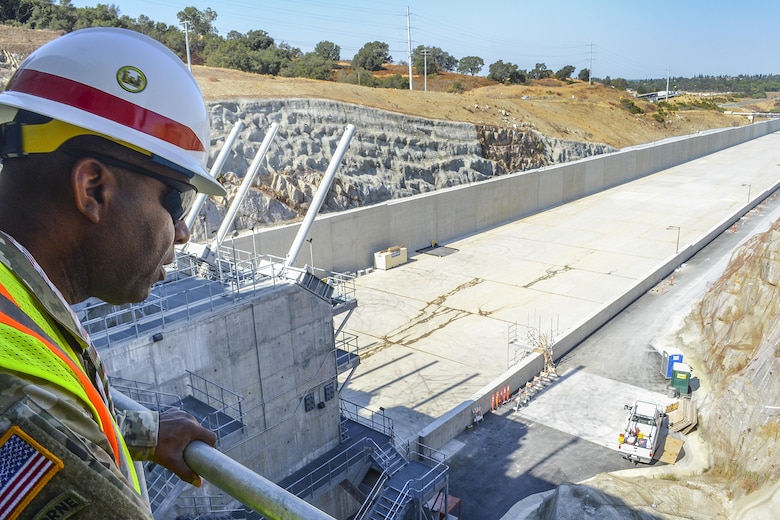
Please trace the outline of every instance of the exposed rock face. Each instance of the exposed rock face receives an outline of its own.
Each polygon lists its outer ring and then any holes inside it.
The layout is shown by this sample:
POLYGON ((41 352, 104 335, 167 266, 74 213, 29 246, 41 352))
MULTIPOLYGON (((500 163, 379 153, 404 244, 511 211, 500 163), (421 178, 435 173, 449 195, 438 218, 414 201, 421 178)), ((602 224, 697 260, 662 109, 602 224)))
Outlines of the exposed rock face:
POLYGON ((495 162, 498 174, 508 173, 541 167, 614 151, 615 149, 607 145, 551 138, 530 129, 510 129, 481 125, 477 126, 479 141, 485 157, 495 162))
POLYGON ((780 381, 778 377, 780 349, 780 222, 776 222, 769 231, 755 236, 734 254, 724 275, 708 290, 701 302, 687 319, 686 349, 695 352, 707 373, 711 389, 700 409, 700 418, 711 447, 715 463, 714 473, 730 479, 736 497, 755 490, 766 482, 776 482, 780 476, 780 381))
POLYGON ((678 481, 647 478, 624 478, 613 475, 600 475, 583 484, 565 484, 558 487, 541 505, 537 510, 526 516, 525 520, 580 520, 584 519, 605 520, 669 520, 694 519, 707 520, 728 518, 729 501, 722 499, 722 490, 703 479, 693 482, 682 483, 678 481))
MULTIPOLYGON (((581 158, 615 150, 607 145, 552 139, 526 128, 511 130, 453 122, 431 120, 349 104, 319 99, 286 99, 282 100, 252 100, 215 103, 210 106, 212 129, 216 144, 212 153, 216 156, 236 121, 243 120, 245 127, 223 169, 228 188, 237 187, 247 171, 271 122, 279 122, 279 132, 262 163, 257 177, 239 215, 235 228, 242 229, 297 218, 305 213, 335 151, 347 124, 355 124, 356 131, 321 212, 340 211, 486 179, 492 176, 581 158)), ((212 208, 213 218, 208 218, 209 225, 215 227, 218 215, 212 208)))
POLYGON ((632 519, 646 518, 693 519, 734 518, 733 504, 735 499, 777 482, 780 477, 780 407, 780 380, 777 376, 780 342, 780 221, 769 230, 753 237, 734 253, 724 274, 708 289, 700 302, 686 318, 684 328, 677 334, 688 361, 692 360, 702 367, 709 390, 699 403, 699 428, 711 451, 713 466, 703 475, 672 476, 665 479, 641 477, 621 478, 615 475, 600 475, 581 485, 563 485, 544 500, 539 508, 526 516, 525 520, 556 520, 570 518, 599 518, 632 519))

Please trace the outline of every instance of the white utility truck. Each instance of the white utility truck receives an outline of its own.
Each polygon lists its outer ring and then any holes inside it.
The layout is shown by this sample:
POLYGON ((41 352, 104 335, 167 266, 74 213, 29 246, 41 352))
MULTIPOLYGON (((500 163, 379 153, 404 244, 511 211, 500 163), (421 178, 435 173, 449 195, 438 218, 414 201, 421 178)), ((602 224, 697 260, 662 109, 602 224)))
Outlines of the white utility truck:
POLYGON ((625 409, 630 411, 624 431, 618 435, 618 449, 622 454, 624 458, 630 461, 647 463, 651 462, 657 451, 662 431, 663 419, 665 414, 661 408, 655 404, 643 401, 635 401, 633 405, 625 405, 625 409))

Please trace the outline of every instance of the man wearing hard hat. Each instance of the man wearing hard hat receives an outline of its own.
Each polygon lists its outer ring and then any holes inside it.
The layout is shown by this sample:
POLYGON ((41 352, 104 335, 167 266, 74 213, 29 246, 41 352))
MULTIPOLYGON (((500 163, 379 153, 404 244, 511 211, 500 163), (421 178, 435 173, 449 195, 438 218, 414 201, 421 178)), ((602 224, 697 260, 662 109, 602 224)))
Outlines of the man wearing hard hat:
POLYGON ((154 460, 197 486, 201 480, 184 463, 183 450, 192 439, 214 444, 217 437, 183 412, 123 412, 114 410, 104 369, 95 348, 70 306, 93 296, 115 305, 145 300, 152 285, 165 277, 164 265, 174 260, 174 245, 187 242, 190 233, 182 220, 192 193, 224 195, 224 189, 205 170, 209 145, 208 115, 199 89, 190 72, 172 52, 151 38, 124 29, 96 28, 72 32, 41 47, 23 62, 0 97, 0 401, 0 518, 152 518, 132 460, 154 460))

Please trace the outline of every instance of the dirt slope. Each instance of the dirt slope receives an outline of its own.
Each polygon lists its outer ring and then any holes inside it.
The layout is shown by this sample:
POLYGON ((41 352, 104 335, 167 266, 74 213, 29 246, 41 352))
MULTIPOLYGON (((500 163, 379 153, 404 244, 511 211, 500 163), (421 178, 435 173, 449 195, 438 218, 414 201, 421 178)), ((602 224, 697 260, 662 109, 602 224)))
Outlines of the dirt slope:
MULTIPOLYGON (((363 105, 427 118, 505 126, 520 125, 528 126, 552 137, 604 143, 620 148, 704 130, 746 124, 747 118, 724 114, 714 110, 680 110, 665 113, 663 123, 653 118, 658 106, 634 98, 625 92, 598 84, 591 85, 579 81, 569 84, 553 80, 541 80, 532 85, 505 86, 483 79, 476 81, 467 76, 444 74, 429 82, 429 91, 372 88, 333 82, 255 75, 232 70, 195 66, 193 70, 207 101, 242 98, 323 98, 363 105), (477 87, 460 94, 446 92, 457 79, 467 87, 473 84, 477 87), (630 113, 622 104, 634 103, 644 112, 636 115, 630 113)), ((422 80, 415 78, 415 88, 421 88, 422 80)))

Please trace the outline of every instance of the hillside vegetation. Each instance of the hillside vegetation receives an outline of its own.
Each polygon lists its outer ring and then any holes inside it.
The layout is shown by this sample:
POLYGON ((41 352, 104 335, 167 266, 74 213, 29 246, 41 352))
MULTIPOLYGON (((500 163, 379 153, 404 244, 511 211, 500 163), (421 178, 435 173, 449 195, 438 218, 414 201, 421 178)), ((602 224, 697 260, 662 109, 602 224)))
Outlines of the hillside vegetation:
MULTIPOLYGON (((207 102, 243 98, 321 98, 357 104, 426 118, 507 127, 528 127, 555 138, 603 143, 619 148, 697 132, 703 130, 747 124, 747 117, 724 114, 713 101, 734 101, 724 97, 706 102, 687 96, 671 99, 666 107, 659 110, 659 106, 633 97, 630 93, 611 86, 574 80, 563 82, 552 78, 531 81, 521 85, 503 85, 483 77, 444 72, 427 77, 428 92, 422 90, 426 82, 421 75, 413 75, 414 91, 365 87, 348 83, 254 74, 235 70, 194 65, 192 69, 207 102)), ((43 31, 0 25, 0 84, 5 84, 18 61, 42 44, 61 35, 63 31, 43 31)), ((777 107, 779 97, 776 93, 748 104, 750 110, 769 111, 777 107)), ((394 75, 408 77, 407 66, 387 64, 373 75, 381 79, 394 75)), ((349 62, 341 62, 334 75, 350 72, 349 62)))
MULTIPOLYGON (((698 109, 689 97, 671 98, 667 108, 659 112, 657 105, 635 98, 625 91, 599 84, 576 81, 564 82, 553 79, 538 80, 529 85, 505 85, 452 73, 444 73, 428 80, 429 91, 416 90, 423 85, 423 78, 414 77, 415 91, 364 87, 344 83, 251 74, 234 70, 194 66, 193 72, 200 85, 207 102, 244 98, 322 98, 351 103, 427 118, 508 127, 515 125, 529 127, 551 137, 603 143, 620 148, 711 129, 748 124, 748 119, 743 116, 725 115, 713 102, 698 109), (457 80, 470 89, 462 93, 447 92, 457 80)), ((403 66, 388 66, 385 74, 405 71, 403 66)), ((774 102, 774 97, 754 102, 769 105, 774 102)))

